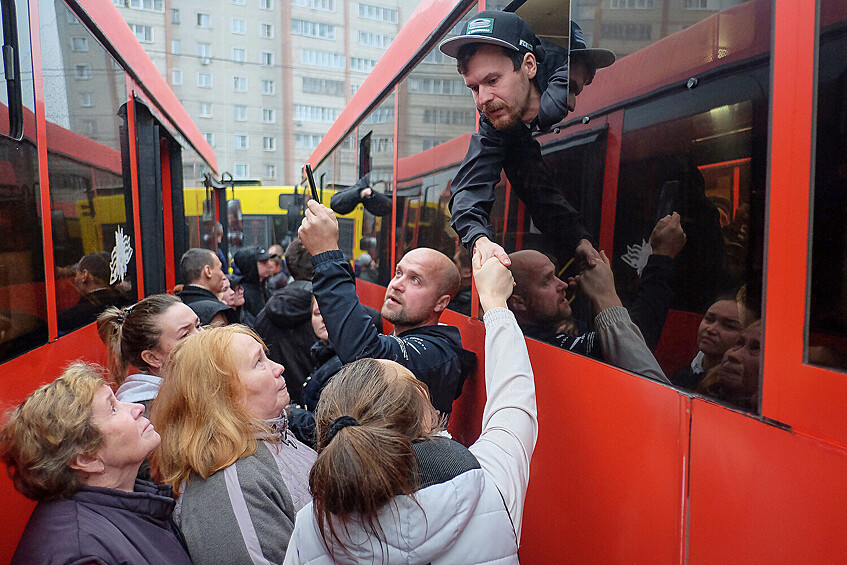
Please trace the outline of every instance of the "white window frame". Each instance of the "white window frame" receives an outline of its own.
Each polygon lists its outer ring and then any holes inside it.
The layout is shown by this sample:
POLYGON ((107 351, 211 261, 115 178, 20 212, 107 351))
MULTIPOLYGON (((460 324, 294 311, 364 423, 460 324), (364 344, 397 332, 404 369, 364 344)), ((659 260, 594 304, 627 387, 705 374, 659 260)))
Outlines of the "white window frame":
POLYGON ((247 106, 238 104, 239 105, 233 105, 233 117, 234 121, 247 121, 247 106))
POLYGON ((233 76, 233 91, 241 93, 247 92, 248 88, 248 81, 247 77, 241 76, 233 76))
POLYGON ((276 145, 274 136, 263 136, 263 150, 267 152, 271 152, 276 151, 276 145))
POLYGON ((249 149, 249 134, 234 134, 234 148, 237 150, 245 150, 249 149))
POLYGON ((200 88, 213 88, 213 75, 210 73, 197 72, 197 86, 200 88), (201 83, 201 77, 208 77, 208 84, 201 83))
POLYGON ((211 21, 211 14, 207 12, 199 12, 199 11, 195 13, 195 27, 203 29, 211 29, 212 26, 211 21))
POLYGON ((262 51, 260 57, 262 67, 263 66, 270 67, 274 65, 274 52, 270 51, 262 51))
POLYGON ((244 35, 246 34, 246 20, 243 18, 231 18, 231 31, 233 34, 244 35))
POLYGON ((268 108, 262 108, 262 122, 271 124, 276 123, 276 109, 268 108))
POLYGON ((178 69, 174 68, 176 69, 172 69, 172 74, 171 85, 183 85, 183 73, 182 69, 178 69))
POLYGON ((234 169, 236 178, 249 178, 249 163, 235 163, 234 169), (243 173, 239 173, 239 169, 243 169, 243 173))
POLYGON ((276 165, 272 164, 264 164, 263 171, 263 178, 274 179, 276 178, 276 165))
POLYGON ((259 8, 263 10, 273 10, 274 8, 274 0, 259 0, 259 8))
POLYGON ((85 52, 89 51, 89 45, 87 37, 76 36, 71 38, 71 50, 75 52, 85 52))
POLYGON ((247 53, 246 48, 238 47, 233 46, 231 55, 233 61, 239 63, 245 63, 247 59, 247 53))
POLYGON ((262 95, 275 95, 275 81, 268 79, 262 79, 262 95))
POLYGON ((273 39, 274 35, 274 26, 272 23, 264 22, 260 22, 260 29, 259 34, 261 38, 266 39, 273 39))
POLYGON ((77 80, 90 80, 92 77, 92 68, 90 64, 76 64, 75 67, 74 75, 77 80))
POLYGON ((181 40, 177 39, 173 39, 171 43, 171 54, 178 55, 182 54, 181 49, 181 40))
POLYGON ((212 102, 200 101, 198 104, 198 116, 205 118, 212 118, 212 102))
POLYGON ((212 44, 205 42, 197 42, 197 57, 203 59, 211 59, 212 55, 212 44))
POLYGON ((80 107, 94 107, 94 97, 93 93, 89 92, 80 92, 80 107))
POLYGON ((134 24, 130 23, 129 25, 133 33, 140 43, 153 44, 155 39, 155 34, 153 26, 141 24, 134 24), (138 35, 140 31, 142 35, 138 35), (149 31, 149 37, 147 36, 149 31))

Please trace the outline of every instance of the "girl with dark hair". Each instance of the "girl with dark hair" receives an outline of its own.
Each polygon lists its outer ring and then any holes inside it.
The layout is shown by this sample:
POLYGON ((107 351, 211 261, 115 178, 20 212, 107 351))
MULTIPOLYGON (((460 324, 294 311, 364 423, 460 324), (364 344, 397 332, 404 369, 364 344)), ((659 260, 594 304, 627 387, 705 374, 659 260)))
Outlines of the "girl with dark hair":
POLYGON ((429 400, 428 387, 401 365, 387 360, 362 359, 346 366, 324 388, 316 413, 318 456, 308 481, 314 500, 299 513, 284 563, 490 563, 518 563, 517 552, 530 463, 537 436, 537 417, 534 380, 523 335, 505 303, 513 288, 512 274, 494 257, 482 265, 479 253, 474 255, 473 265, 486 325, 485 372, 487 398, 480 438, 469 448, 437 434, 437 414, 429 400))

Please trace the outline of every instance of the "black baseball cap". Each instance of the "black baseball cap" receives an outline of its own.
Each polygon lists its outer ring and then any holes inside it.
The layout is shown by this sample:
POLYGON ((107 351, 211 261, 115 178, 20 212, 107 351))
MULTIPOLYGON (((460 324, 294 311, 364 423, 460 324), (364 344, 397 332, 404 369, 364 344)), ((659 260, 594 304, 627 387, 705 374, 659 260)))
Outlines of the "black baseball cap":
POLYGON ((274 253, 270 252, 263 248, 259 248, 257 254, 256 261, 264 261, 270 259, 274 257, 279 257, 274 253))
POLYGON ((464 24, 460 35, 448 38, 441 43, 439 47, 442 52, 451 57, 457 58, 459 50, 463 45, 474 43, 486 43, 496 45, 522 53, 533 53, 539 62, 543 60, 544 52, 536 35, 527 23, 514 13, 495 10, 486 10, 478 14, 464 24))
POLYGON ((587 65, 596 69, 607 67, 614 63, 616 59, 615 55, 611 50, 600 48, 588 48, 585 41, 583 33, 579 25, 575 21, 570 21, 569 51, 571 59, 585 62, 587 65))

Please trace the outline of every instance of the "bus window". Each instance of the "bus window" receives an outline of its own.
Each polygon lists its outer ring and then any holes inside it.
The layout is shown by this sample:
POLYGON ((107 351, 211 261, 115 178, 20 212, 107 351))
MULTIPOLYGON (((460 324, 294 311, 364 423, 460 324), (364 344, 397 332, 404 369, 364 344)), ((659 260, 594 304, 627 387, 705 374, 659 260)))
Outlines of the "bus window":
POLYGON ((110 305, 125 305, 135 300, 135 248, 130 187, 123 184, 121 137, 126 131, 126 78, 123 70, 92 34, 78 24, 69 8, 59 0, 40 0, 41 49, 44 68, 45 109, 47 122, 48 160, 53 231, 53 248, 56 271, 56 299, 59 335, 95 321, 97 316, 110 305))
MULTIPOLYGON (((0 229, 4 235, 0 240, 0 363, 47 342, 48 337, 43 244, 40 207, 39 174, 34 113, 34 95, 28 11, 27 2, 18 0, 16 4, 17 12, 17 25, 22 96, 24 110, 23 137, 20 142, 0 135, 0 229)), ((6 109, 5 85, 0 91, 4 97, 0 102, 6 109)))
MULTIPOLYGON (((749 411, 758 411, 759 399, 761 325, 755 323, 761 316, 762 292, 762 262, 768 120, 770 4, 753 1, 722 10, 670 10, 666 18, 650 17, 651 10, 606 9, 602 25, 589 20, 580 22, 589 42, 615 50, 619 58, 577 101, 577 114, 583 101, 589 106, 602 88, 624 90, 631 84, 633 96, 623 109, 612 256, 617 288, 624 303, 638 309, 649 303, 670 308, 655 354, 666 374, 680 387, 707 395, 749 411), (679 213, 687 241, 671 262, 663 251, 649 246, 654 228, 666 213, 679 213), (711 56, 696 58, 680 45, 710 45, 711 56), (672 292, 650 294, 657 275, 662 273, 672 292), (719 338, 704 328, 722 324, 732 327, 719 338), (737 361, 742 353, 751 359, 739 374, 737 361)), ((649 345, 652 338, 642 327, 649 345)))
POLYGON ((844 2, 833 0, 823 0, 820 5, 820 37, 817 79, 817 117, 814 156, 812 242, 808 324, 807 359, 810 363, 843 370, 847 368, 847 286, 847 233, 844 222, 844 212, 847 207, 847 95, 847 60, 843 57, 847 44, 847 22, 844 18, 844 2))

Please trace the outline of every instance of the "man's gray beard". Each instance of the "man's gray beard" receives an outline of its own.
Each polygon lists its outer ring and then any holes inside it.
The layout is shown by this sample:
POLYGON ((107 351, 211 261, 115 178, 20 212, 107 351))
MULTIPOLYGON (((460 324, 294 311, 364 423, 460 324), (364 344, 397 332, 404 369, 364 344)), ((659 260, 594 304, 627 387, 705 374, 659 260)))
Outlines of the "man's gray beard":
POLYGON ((421 323, 426 319, 414 320, 410 319, 407 317, 405 309, 394 312, 385 313, 384 308, 381 312, 382 318, 395 326, 399 324, 403 326, 414 326, 421 323))

